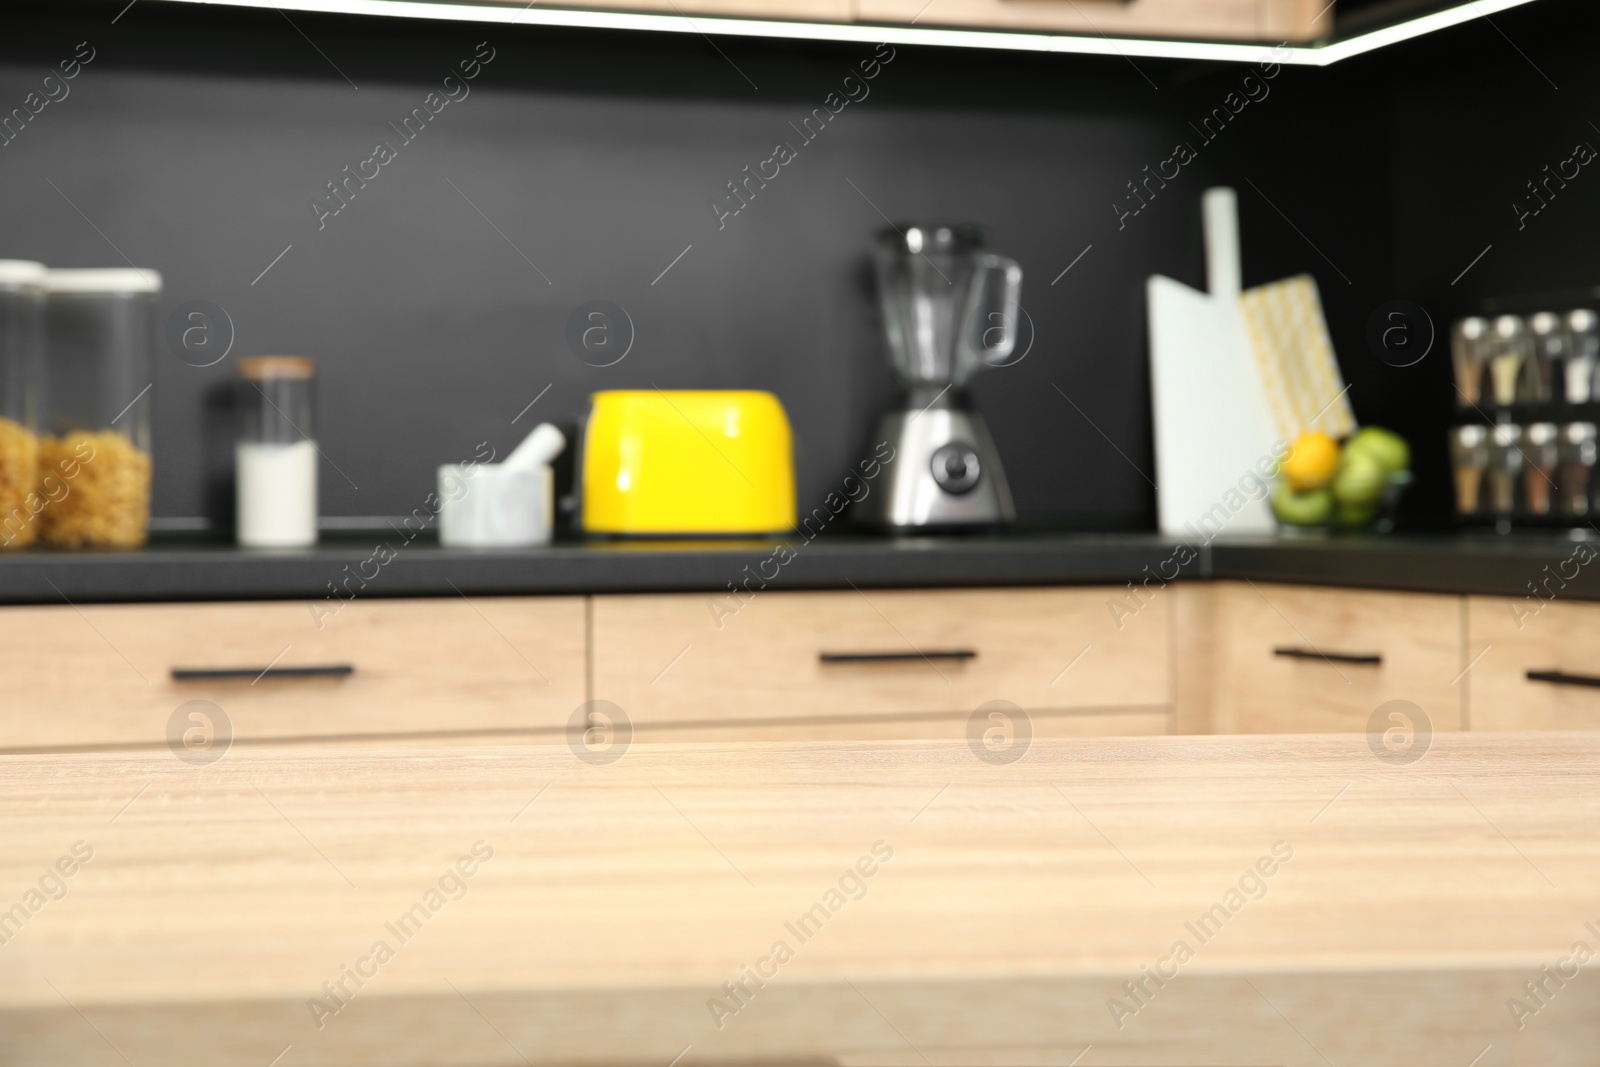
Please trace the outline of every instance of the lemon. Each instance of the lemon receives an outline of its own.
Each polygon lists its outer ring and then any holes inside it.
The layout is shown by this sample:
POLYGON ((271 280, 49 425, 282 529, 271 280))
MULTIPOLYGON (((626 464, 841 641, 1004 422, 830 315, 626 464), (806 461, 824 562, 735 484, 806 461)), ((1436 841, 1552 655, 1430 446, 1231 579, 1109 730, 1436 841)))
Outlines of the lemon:
POLYGON ((1331 436, 1319 431, 1302 433, 1296 440, 1288 456, 1282 461, 1281 472, 1294 490, 1303 491, 1321 488, 1329 484, 1339 467, 1341 449, 1331 436))

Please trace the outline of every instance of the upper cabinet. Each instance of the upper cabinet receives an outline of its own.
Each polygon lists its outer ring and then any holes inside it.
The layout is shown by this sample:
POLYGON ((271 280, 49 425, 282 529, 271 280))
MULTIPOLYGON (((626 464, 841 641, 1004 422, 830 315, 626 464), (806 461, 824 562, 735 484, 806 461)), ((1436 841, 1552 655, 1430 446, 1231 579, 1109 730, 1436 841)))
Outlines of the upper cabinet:
POLYGON ((1332 32, 1334 5, 1322 0, 613 0, 569 0, 561 7, 673 15, 839 23, 860 22, 905 26, 1028 31, 1095 36, 1176 38, 1304 43, 1332 32))
POLYGON ((857 0, 855 17, 863 21, 955 26, 1125 37, 1159 37, 1306 42, 1333 30, 1332 7, 1326 0, 1094 0, 936 0, 929 6, 922 0, 857 0))
MULTIPOLYGON (((1479 0, 553 0, 271 0, 270 7, 284 10, 516 24, 526 27, 574 27, 737 37, 1006 50, 1026 52, 1321 67, 1485 18, 1479 0)), ((263 0, 170 0, 174 3, 260 7, 263 0)), ((1493 0, 1494 14, 1533 4, 1536 0, 1493 0)))

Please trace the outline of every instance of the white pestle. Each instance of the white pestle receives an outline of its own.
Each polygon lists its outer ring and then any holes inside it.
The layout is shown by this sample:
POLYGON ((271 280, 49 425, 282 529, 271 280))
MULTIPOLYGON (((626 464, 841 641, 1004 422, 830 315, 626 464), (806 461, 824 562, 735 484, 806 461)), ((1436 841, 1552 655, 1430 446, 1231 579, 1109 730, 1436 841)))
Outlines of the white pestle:
POLYGON ((511 452, 502 465, 509 469, 529 469, 548 464, 565 449, 566 443, 564 435, 553 424, 543 423, 538 426, 511 452))

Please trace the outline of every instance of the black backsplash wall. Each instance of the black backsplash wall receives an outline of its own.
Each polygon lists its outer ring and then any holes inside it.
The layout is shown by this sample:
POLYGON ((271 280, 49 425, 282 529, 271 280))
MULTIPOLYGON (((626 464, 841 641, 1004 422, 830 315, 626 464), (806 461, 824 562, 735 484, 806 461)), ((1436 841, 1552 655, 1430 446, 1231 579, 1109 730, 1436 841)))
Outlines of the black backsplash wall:
MULTIPOLYGON (((0 102, 18 102, 85 39, 97 57, 0 157, 0 254, 64 266, 121 265, 117 250, 166 277, 161 314, 195 298, 224 306, 238 330, 233 354, 304 353, 319 358, 323 514, 343 517, 400 515, 421 504, 439 463, 467 458, 484 439, 504 452, 537 420, 572 417, 599 388, 766 388, 783 399, 795 427, 802 508, 838 483, 893 395, 865 255, 884 218, 974 219, 1025 268, 1024 299, 1037 339, 1020 365, 980 373, 972 390, 998 441, 1023 521, 1036 526, 1148 528, 1155 517, 1142 287, 1151 272, 1204 284, 1198 198, 1220 180, 1240 188, 1247 284, 1309 270, 1319 279, 1359 417, 1404 427, 1385 391, 1410 389, 1363 350, 1365 317, 1394 292, 1395 155, 1414 145, 1397 136, 1390 83, 1406 70, 1365 61, 1328 71, 1287 70, 1210 145, 1189 127, 1239 84, 1248 67, 904 48, 812 144, 791 130, 874 48, 593 32, 326 17, 143 3, 110 24, 122 4, 16 5, 0 52, 0 102), (564 341, 568 315, 593 298, 621 304, 637 329, 628 358, 603 370, 580 362, 564 341), (462 101, 448 105, 413 142, 400 147, 396 124, 487 38, 495 54, 462 101), (800 155, 721 231, 706 202, 785 140, 800 155), (382 139, 398 156, 321 230, 307 202, 382 139), (1120 230, 1112 203, 1181 139, 1199 146, 1199 158, 1120 230)), ((204 471, 226 470, 232 454, 204 418, 208 398, 234 374, 233 361, 197 370, 161 348, 155 362, 156 515, 176 518, 217 512, 204 471)))
MULTIPOLYGON (((1600 50, 1600 11, 1592 4, 1542 0, 1523 9, 1521 21, 1494 20, 1505 33, 1474 25, 1451 53, 1428 52, 1411 64, 1392 59, 1385 65, 1394 88, 1397 135, 1395 141, 1394 273, 1396 291, 1429 309, 1442 334, 1457 317, 1484 312, 1494 302, 1532 298, 1522 310, 1538 310, 1546 294, 1600 286, 1600 159, 1590 163, 1536 215, 1519 221, 1514 202, 1537 206, 1526 186, 1571 156, 1580 142, 1600 151, 1600 76, 1593 59, 1600 50)), ((1450 507, 1446 435, 1456 400, 1444 335, 1435 351, 1414 373, 1398 372, 1409 389, 1393 391, 1395 407, 1408 398, 1414 400, 1403 418, 1418 447, 1418 472, 1428 519, 1448 515, 1450 507)))

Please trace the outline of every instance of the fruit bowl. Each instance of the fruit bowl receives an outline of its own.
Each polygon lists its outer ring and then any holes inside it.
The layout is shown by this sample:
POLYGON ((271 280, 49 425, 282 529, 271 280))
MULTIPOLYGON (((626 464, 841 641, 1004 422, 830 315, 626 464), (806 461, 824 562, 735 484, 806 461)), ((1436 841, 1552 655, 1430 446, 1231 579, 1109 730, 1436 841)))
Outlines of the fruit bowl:
POLYGON ((1318 523, 1291 523, 1277 515, 1277 528, 1280 535, 1288 537, 1324 537, 1337 533, 1355 533, 1364 532, 1386 534, 1394 529, 1400 501, 1413 480, 1409 470, 1389 474, 1384 481, 1375 510, 1367 514, 1356 513, 1340 514, 1336 505, 1326 520, 1318 523))
POLYGON ((1352 435, 1341 445, 1322 432, 1302 433, 1279 467, 1280 481, 1270 501, 1281 533, 1288 536, 1324 536, 1330 533, 1365 531, 1387 533, 1393 529, 1399 500, 1411 482, 1409 446, 1398 435, 1378 427, 1365 427, 1352 435))

